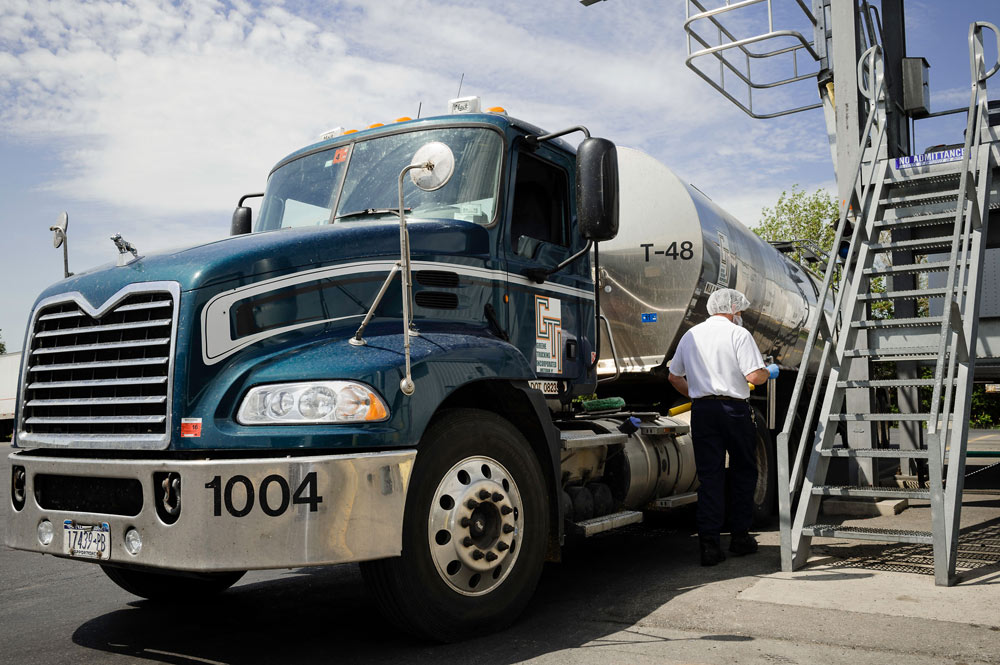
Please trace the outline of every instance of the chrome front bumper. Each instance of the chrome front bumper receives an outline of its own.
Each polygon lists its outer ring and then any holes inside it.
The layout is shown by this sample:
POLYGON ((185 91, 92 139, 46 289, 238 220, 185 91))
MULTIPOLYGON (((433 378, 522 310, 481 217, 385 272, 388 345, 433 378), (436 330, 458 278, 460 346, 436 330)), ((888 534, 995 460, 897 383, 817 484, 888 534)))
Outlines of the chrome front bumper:
POLYGON ((12 548, 64 556, 63 524, 66 519, 82 525, 110 524, 110 564, 145 566, 188 571, 221 571, 295 567, 375 559, 399 555, 406 494, 416 450, 405 450, 380 453, 268 458, 183 461, 179 460, 124 460, 56 458, 32 455, 30 451, 10 454, 11 465, 24 467, 26 473, 25 500, 19 510, 8 493, 10 516, 4 542, 12 548), (36 478, 42 474, 83 478, 118 478, 139 480, 142 487, 141 508, 135 516, 51 509, 45 495, 36 492, 36 478), (154 473, 176 472, 181 477, 181 510, 175 522, 168 525, 157 512, 154 473), (134 527, 142 537, 141 551, 132 555, 125 547, 125 531, 134 527), (46 547, 38 539, 38 524, 47 519, 54 525, 55 537, 46 547), (267 497, 260 497, 263 485, 267 497))

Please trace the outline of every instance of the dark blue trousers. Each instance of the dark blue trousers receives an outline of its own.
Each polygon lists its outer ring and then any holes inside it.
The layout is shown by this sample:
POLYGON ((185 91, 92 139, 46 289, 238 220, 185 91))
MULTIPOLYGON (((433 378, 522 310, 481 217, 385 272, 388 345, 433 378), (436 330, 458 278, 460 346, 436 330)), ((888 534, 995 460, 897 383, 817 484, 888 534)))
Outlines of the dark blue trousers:
POLYGON ((700 537, 718 538, 723 526, 726 508, 726 477, 725 458, 728 451, 730 480, 728 507, 730 531, 736 533, 749 531, 753 514, 753 497, 757 481, 755 427, 751 419, 749 406, 745 401, 729 400, 695 400, 692 406, 691 429, 699 481, 696 521, 700 537))

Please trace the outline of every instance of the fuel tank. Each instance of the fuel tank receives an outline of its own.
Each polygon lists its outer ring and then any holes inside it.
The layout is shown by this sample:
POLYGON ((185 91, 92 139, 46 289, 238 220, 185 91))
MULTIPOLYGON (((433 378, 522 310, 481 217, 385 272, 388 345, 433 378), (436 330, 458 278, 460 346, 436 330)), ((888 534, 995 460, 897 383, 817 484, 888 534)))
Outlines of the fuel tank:
MULTIPOLYGON (((597 369, 602 375, 615 372, 615 355, 620 373, 646 372, 671 356, 679 340, 690 327, 708 318, 707 299, 717 288, 736 288, 747 296, 752 306, 743 314, 743 325, 752 333, 762 353, 783 367, 798 368, 804 349, 810 311, 817 306, 820 281, 799 264, 778 251, 694 187, 681 181, 670 169, 642 151, 619 147, 620 225, 616 239, 600 244, 600 308, 610 324, 615 354, 607 334, 602 335, 601 360, 597 369)), ((828 299, 826 305, 829 314, 833 303, 828 299)))

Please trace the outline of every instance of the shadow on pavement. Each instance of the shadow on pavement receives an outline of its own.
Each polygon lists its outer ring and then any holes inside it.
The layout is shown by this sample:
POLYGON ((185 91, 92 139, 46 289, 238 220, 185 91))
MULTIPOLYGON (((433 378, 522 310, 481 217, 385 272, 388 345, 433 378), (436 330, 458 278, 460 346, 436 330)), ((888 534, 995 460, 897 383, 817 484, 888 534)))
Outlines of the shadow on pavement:
MULTIPOLYGON (((161 606, 143 600, 88 621, 75 630, 72 640, 81 647, 161 662, 181 664, 215 662, 261 663, 322 661, 380 663, 416 662, 509 664, 572 647, 611 647, 624 641, 664 641, 662 636, 646 635, 634 624, 679 595, 714 581, 775 571, 778 560, 777 547, 763 547, 758 555, 729 560, 713 568, 701 568, 697 562, 697 539, 686 526, 654 524, 587 540, 567 549, 563 563, 547 565, 531 605, 512 627, 498 633, 482 636, 470 635, 467 641, 449 646, 419 642, 400 634, 381 617, 372 599, 367 596, 357 565, 290 570, 280 578, 237 586, 208 604, 161 606), (627 630, 628 634, 608 637, 627 630)), ((737 635, 706 635, 690 638, 713 641, 750 641, 754 638, 737 635)))
MULTIPOLYGON (((828 568, 846 568, 934 575, 934 558, 932 545, 899 544, 895 545, 876 544, 845 546, 821 545, 814 547, 814 553, 832 557, 821 562, 828 568)), ((960 530, 956 571, 960 584, 978 580, 982 583, 999 583, 1000 577, 995 573, 1000 573, 1000 517, 960 530)))

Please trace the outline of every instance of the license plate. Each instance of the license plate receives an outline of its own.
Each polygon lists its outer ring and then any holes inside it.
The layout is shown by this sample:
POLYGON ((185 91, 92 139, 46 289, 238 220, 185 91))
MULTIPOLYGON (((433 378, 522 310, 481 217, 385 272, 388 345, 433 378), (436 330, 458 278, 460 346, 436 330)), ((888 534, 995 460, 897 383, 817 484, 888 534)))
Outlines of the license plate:
POLYGON ((100 560, 109 560, 111 551, 110 526, 106 522, 96 525, 86 525, 78 524, 70 520, 64 520, 63 551, 70 556, 84 558, 100 560))

